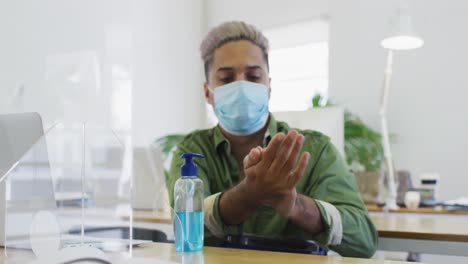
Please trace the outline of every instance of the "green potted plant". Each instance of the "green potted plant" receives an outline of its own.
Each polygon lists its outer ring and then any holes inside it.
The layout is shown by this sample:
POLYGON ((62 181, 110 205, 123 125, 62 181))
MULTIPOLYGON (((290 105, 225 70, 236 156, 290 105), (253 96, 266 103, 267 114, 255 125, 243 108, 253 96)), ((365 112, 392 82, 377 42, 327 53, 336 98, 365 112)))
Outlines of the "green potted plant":
POLYGON ((170 134, 159 138, 155 140, 154 144, 156 144, 161 149, 162 153, 162 157, 164 161, 168 158, 170 153, 174 150, 178 143, 180 143, 186 135, 184 134, 170 134))
MULTIPOLYGON (((379 182, 382 176, 382 168, 384 160, 384 155, 381 134, 371 128, 367 125, 355 114, 345 109, 344 119, 345 157, 348 164, 356 177, 357 183, 364 202, 373 204, 378 203, 379 195, 381 191, 379 182)), ((312 105, 315 107, 324 107, 334 105, 325 100, 319 94, 312 99, 312 105)))
MULTIPOLYGON (((366 171, 367 172, 376 172, 380 171, 384 160, 382 141, 381 134, 377 132, 365 124, 357 115, 352 113, 348 110, 345 110, 344 119, 344 133, 346 161, 353 171, 358 172, 366 171)), ((313 107, 324 107, 331 106, 334 104, 319 95, 313 96, 312 103, 313 107)))
POLYGON ((380 171, 384 160, 383 149, 381 141, 381 135, 368 126, 356 115, 346 110, 344 120, 345 144, 346 161, 354 171, 359 171, 376 172, 380 171))

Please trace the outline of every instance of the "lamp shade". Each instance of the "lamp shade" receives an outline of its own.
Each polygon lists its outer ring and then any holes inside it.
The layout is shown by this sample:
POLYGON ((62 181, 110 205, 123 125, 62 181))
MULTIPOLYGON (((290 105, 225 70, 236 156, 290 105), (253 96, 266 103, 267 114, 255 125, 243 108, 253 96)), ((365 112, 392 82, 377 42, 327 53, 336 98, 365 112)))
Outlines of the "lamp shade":
POLYGON ((423 39, 416 34, 413 28, 412 19, 409 13, 409 9, 406 5, 405 7, 401 7, 396 11, 394 16, 391 22, 391 33, 385 38, 381 42, 381 44, 384 48, 394 50, 406 50, 415 49, 421 47, 424 43, 423 39))

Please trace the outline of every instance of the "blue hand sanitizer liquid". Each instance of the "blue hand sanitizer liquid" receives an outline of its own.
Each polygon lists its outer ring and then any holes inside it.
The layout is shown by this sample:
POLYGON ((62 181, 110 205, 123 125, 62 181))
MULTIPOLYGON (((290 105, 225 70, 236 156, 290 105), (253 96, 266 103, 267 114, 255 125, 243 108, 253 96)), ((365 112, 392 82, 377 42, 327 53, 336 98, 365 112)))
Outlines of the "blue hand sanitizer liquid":
POLYGON ((195 157, 203 158, 203 155, 188 153, 186 153, 181 156, 186 159, 185 163, 181 168, 181 177, 176 182, 174 188, 174 209, 176 213, 176 217, 174 217, 175 246, 177 252, 192 252, 203 250, 204 231, 203 208, 204 193, 203 182, 197 177, 198 175, 197 166, 192 162, 192 158, 195 157))
POLYGON ((196 211, 194 212, 177 212, 176 214, 181 224, 175 226, 176 233, 184 234, 184 237, 180 237, 180 239, 176 240, 176 252, 189 252, 198 251, 202 250, 203 246, 204 227, 203 218, 203 211, 196 211))

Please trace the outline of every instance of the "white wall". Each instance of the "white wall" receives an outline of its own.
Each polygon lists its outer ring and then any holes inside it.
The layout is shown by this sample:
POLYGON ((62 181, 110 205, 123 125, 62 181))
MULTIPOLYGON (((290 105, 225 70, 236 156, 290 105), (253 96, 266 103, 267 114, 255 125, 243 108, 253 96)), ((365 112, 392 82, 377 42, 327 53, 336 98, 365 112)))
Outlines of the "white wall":
POLYGON ((158 137, 171 133, 185 133, 204 126, 204 103, 202 86, 203 82, 202 64, 198 49, 201 40, 202 20, 202 4, 200 0, 155 1, 147 0, 143 1, 137 1, 134 7, 135 42, 134 67, 135 65, 134 83, 132 125, 134 132, 135 145, 145 145, 158 137))
POLYGON ((204 106, 202 94, 202 64, 199 56, 198 47, 201 38, 202 10, 201 0, 151 1, 108 0, 100 1, 89 0, 77 1, 44 0, 37 1, 0 1, 0 113, 31 111, 41 112, 46 128, 59 120, 86 121, 120 130, 128 134, 132 127, 135 145, 145 145, 157 138, 170 133, 185 132, 204 126, 204 106), (20 87, 25 87, 24 96, 14 98, 20 87))
MULTIPOLYGON (((394 57, 394 68, 389 105, 388 119, 390 132, 397 136, 392 148, 397 169, 409 169, 415 177, 424 172, 437 172, 441 175, 439 199, 452 199, 467 194, 468 179, 466 175, 468 160, 468 116, 464 109, 468 95, 465 63, 468 59, 468 35, 463 34, 463 25, 468 24, 466 13, 468 2, 461 0, 455 0, 450 2, 431 0, 415 0, 410 2, 413 19, 416 29, 425 40, 425 44, 421 49, 396 53, 394 57)), ((344 1, 332 0, 330 6, 331 15, 330 36, 330 94, 345 104, 375 128, 380 130, 378 111, 386 52, 378 45, 387 31, 389 18, 398 1, 382 1, 362 0, 344 1)))
POLYGON ((0 112, 40 111, 47 127, 59 120, 69 119, 94 121, 111 126, 111 105, 115 90, 111 68, 117 65, 124 69, 128 69, 128 51, 110 43, 108 38, 119 28, 127 26, 128 17, 125 13, 129 6, 123 1, 102 1, 96 2, 91 0, 66 2, 55 0, 33 1, 18 0, 20 1, 2 1, 0 5, 1 44, 0 53, 0 112), (23 96, 13 97, 20 87, 24 87, 23 96))
POLYGON ((320 16, 328 13, 328 0, 296 0, 282 1, 260 0, 251 1, 249 0, 239 0, 235 1, 223 0, 205 0, 206 17, 205 24, 210 28, 219 24, 222 22, 232 20, 242 20, 254 25, 262 29, 291 24, 320 16))

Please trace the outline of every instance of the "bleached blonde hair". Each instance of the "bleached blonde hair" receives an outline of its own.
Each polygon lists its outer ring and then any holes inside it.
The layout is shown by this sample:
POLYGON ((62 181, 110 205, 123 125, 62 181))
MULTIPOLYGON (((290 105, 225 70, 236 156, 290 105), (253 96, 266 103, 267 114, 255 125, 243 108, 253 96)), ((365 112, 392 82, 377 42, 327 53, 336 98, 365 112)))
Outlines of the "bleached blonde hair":
POLYGON ((201 43, 200 48, 201 56, 204 63, 204 67, 206 80, 208 80, 208 76, 209 68, 213 61, 214 52, 216 49, 229 42, 243 40, 247 40, 259 47, 262 51, 267 67, 269 66, 268 59, 269 45, 268 40, 262 33, 262 32, 255 27, 242 21, 228 21, 230 22, 225 22, 210 30, 210 31, 201 43))

